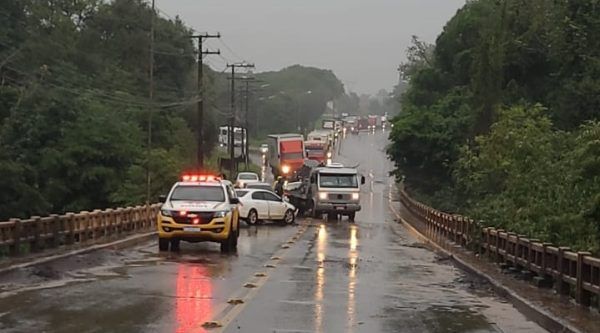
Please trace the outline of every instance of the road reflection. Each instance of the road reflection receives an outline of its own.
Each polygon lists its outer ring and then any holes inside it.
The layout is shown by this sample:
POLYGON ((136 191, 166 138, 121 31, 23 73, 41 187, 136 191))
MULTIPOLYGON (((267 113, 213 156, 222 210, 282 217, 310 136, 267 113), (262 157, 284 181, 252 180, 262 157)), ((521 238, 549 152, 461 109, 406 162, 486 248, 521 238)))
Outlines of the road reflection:
POLYGON ((261 180, 262 182, 266 182, 267 174, 267 167, 268 163, 267 162, 267 158, 266 154, 263 153, 261 159, 262 159, 261 168, 261 180))
POLYGON ((212 285, 208 275, 207 267, 203 266, 198 266, 180 265, 177 272, 176 291, 176 321, 177 327, 174 333, 180 333, 189 332, 199 327, 212 316, 212 285))
POLYGON ((355 325, 356 321, 356 302, 355 298, 356 282, 356 277, 358 261, 358 253, 357 249, 358 245, 358 236, 357 238, 358 229, 356 225, 352 225, 350 228, 350 245, 348 253, 349 261, 348 297, 347 312, 348 317, 349 331, 355 325))
POLYGON ((325 268, 324 261, 326 256, 327 240, 327 231, 325 225, 321 224, 318 231, 317 244, 317 258, 319 265, 316 278, 315 301, 315 332, 323 332, 323 321, 324 313, 323 308, 325 277, 325 268))

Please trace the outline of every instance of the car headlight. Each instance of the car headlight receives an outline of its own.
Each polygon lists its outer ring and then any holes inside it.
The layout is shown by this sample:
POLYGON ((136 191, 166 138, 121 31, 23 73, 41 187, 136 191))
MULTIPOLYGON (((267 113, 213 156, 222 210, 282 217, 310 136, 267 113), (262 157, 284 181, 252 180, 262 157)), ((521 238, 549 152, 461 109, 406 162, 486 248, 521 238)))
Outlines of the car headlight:
POLYGON ((172 216, 172 211, 167 209, 161 209, 161 215, 163 216, 172 217, 173 215, 172 216))
POLYGON ((285 174, 289 173, 291 169, 290 170, 290 166, 286 165, 283 165, 282 168, 282 172, 285 174))
POLYGON ((323 200, 327 199, 328 195, 328 193, 326 192, 319 192, 319 199, 323 200))
POLYGON ((327 152, 327 158, 331 158, 332 157, 332 153, 331 152, 327 152))
POLYGON ((214 217, 215 218, 222 218, 226 217, 229 212, 230 211, 224 210, 226 211, 221 211, 215 212, 214 217))
POLYGON ((359 200, 360 196, 360 194, 358 193, 352 193, 352 199, 355 200, 359 200))

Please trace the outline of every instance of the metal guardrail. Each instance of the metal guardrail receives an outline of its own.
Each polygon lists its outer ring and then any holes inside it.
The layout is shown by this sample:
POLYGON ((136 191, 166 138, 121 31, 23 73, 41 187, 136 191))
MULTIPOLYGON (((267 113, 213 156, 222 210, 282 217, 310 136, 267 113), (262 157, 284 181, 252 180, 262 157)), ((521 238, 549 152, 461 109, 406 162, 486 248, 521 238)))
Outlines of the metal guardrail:
POLYGON ((478 222, 460 215, 444 213, 421 203, 411 198, 405 191, 401 191, 400 199, 404 206, 424 221, 426 236, 435 241, 449 240, 464 247, 472 249, 498 264, 513 267, 518 271, 536 276, 540 286, 552 286, 557 293, 573 297, 576 302, 584 306, 593 306, 600 307, 600 258, 594 257, 588 252, 575 252, 567 247, 560 247, 521 235, 492 227, 482 227, 478 222))
POLYGON ((8 249, 6 255, 11 256, 17 256, 26 252, 38 252, 48 249, 57 248, 64 245, 87 244, 109 239, 113 237, 140 231, 148 231, 156 226, 156 216, 160 208, 160 204, 152 204, 154 205, 101 210, 95 210, 91 212, 85 211, 78 213, 69 213, 62 215, 51 215, 46 217, 34 216, 28 219, 12 219, 6 222, 0 222, 0 248, 8 249))

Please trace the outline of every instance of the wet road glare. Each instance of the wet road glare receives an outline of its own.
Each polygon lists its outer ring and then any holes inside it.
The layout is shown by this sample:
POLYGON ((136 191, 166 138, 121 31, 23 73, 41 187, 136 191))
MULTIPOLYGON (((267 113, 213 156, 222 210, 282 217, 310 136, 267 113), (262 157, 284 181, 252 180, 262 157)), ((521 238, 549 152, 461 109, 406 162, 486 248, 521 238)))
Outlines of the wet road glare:
POLYGON ((353 332, 544 332, 502 299, 489 292, 488 286, 456 269, 448 260, 428 250, 401 225, 395 222, 388 208, 394 181, 387 174, 392 168, 384 153, 387 133, 378 132, 347 136, 342 142, 336 161, 355 166, 369 179, 361 193, 362 209, 353 225, 347 221, 299 220, 299 226, 262 225, 244 228, 241 233, 238 254, 222 255, 217 244, 182 244, 181 253, 159 253, 155 241, 116 251, 105 250, 59 261, 50 265, 18 271, 0 277, 0 332, 353 332), (214 320, 214 329, 202 325, 214 320), (226 303, 236 297, 240 300, 232 304, 226 303))

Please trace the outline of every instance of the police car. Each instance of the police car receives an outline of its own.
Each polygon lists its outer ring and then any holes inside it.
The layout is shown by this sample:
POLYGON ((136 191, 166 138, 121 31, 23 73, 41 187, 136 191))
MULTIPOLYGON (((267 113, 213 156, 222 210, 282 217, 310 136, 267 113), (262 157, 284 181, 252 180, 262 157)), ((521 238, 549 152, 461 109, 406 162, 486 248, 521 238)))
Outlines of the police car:
POLYGON ((171 250, 179 250, 179 241, 200 242, 208 241, 220 243, 222 252, 234 251, 237 247, 237 242, 239 235, 239 212, 238 207, 239 201, 231 183, 211 175, 184 175, 181 180, 173 185, 169 194, 160 198, 163 203, 159 214, 157 223, 160 251, 167 251, 170 244, 171 250))

